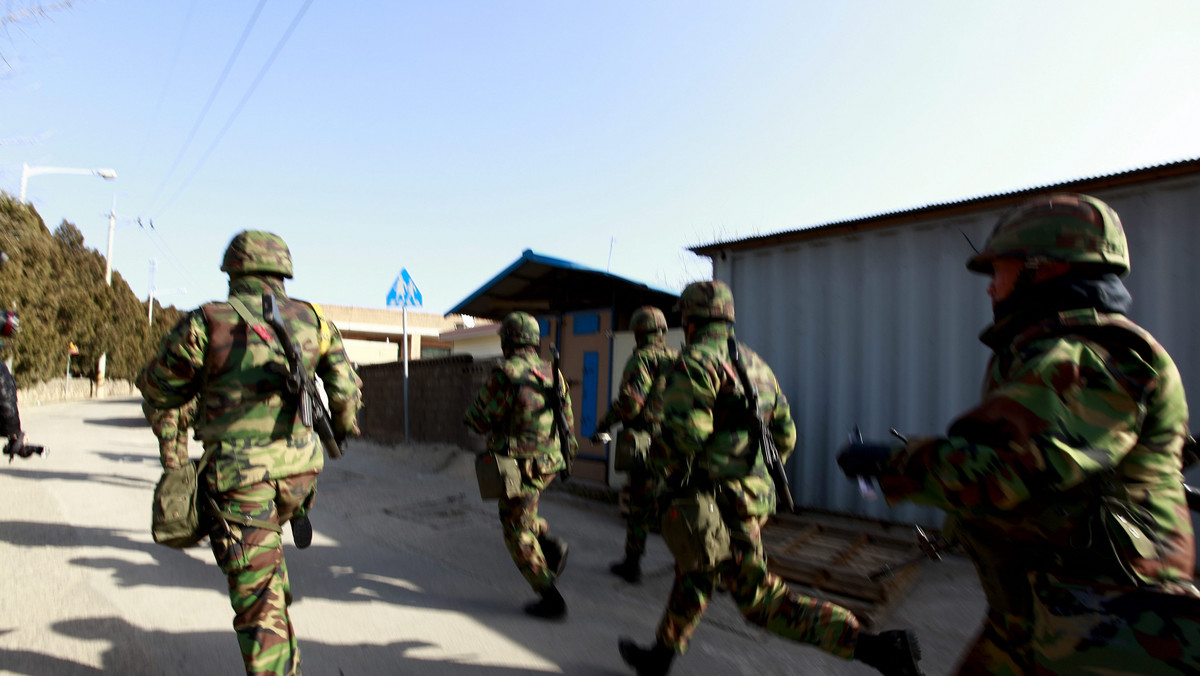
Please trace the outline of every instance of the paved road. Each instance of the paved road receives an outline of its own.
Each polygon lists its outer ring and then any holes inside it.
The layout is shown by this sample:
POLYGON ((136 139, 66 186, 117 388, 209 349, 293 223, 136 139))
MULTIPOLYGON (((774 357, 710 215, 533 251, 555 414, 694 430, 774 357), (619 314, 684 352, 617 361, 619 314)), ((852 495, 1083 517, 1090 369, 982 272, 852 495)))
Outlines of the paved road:
MULTIPOLYGON (((542 510, 556 532, 571 543, 570 564, 559 585, 571 608, 568 620, 551 624, 524 616, 519 608, 534 598, 504 550, 493 504, 478 500, 469 456, 448 447, 422 445, 387 447, 353 440, 344 458, 327 464, 313 516, 315 535, 312 547, 303 551, 284 545, 296 599, 291 611, 301 642, 305 674, 353 676, 383 674, 502 676, 519 674, 628 675, 615 649, 619 634, 649 641, 669 590, 672 563, 661 541, 651 540, 645 583, 629 586, 607 574, 607 565, 619 555, 624 531, 616 507, 555 490, 545 495, 542 510)), ((48 445, 50 454, 0 466, 0 674, 63 676, 102 674, 236 674, 241 672, 223 578, 205 547, 181 552, 153 544, 149 532, 150 496, 160 471, 155 444, 136 399, 114 399, 27 407, 21 411, 30 441, 48 445)), ((689 652, 676 662, 674 673, 707 676, 793 674, 870 675, 873 670, 770 636, 744 623, 726 596, 715 600, 689 652)), ((983 600, 966 561, 954 560, 926 568, 919 585, 884 624, 915 627, 925 647, 927 674, 935 676, 948 671, 979 621, 983 600)))

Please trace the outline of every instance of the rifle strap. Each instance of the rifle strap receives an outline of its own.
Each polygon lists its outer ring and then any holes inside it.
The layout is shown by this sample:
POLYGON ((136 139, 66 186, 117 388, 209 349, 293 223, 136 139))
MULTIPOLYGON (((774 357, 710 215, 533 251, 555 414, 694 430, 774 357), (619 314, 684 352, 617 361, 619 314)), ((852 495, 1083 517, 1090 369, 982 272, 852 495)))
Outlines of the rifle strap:
POLYGON ((276 345, 272 342, 272 334, 268 331, 267 327, 253 317, 244 303, 239 299, 235 297, 230 297, 229 302, 236 312, 261 339, 270 346, 273 347, 276 345))
POLYGON ((214 515, 227 522, 236 523, 245 527, 259 528, 276 532, 282 532, 281 527, 277 524, 262 520, 250 518, 220 509, 211 494, 199 488, 199 484, 203 479, 203 474, 219 446, 215 443, 208 445, 196 468, 197 489, 208 502, 208 508, 214 515))
POLYGON ((313 309, 316 315, 319 335, 319 354, 323 356, 327 354, 331 346, 332 340, 332 332, 329 324, 319 304, 311 302, 304 301, 313 309))

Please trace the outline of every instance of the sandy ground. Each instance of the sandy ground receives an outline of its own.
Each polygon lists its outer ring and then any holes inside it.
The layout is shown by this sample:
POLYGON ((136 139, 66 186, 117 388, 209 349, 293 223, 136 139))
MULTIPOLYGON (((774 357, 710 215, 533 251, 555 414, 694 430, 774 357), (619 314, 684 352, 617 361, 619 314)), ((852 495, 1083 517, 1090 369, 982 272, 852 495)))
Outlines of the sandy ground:
MULTIPOLYGON (((315 534, 312 548, 297 551, 285 533, 285 548, 295 601, 291 609, 307 674, 631 674, 615 650, 620 634, 649 642, 667 597, 672 575, 671 557, 660 539, 651 539, 643 584, 632 587, 608 573, 608 565, 621 556, 624 526, 616 505, 553 489, 544 496, 542 510, 555 532, 570 541, 570 564, 559 585, 571 609, 565 622, 546 622, 524 616, 520 607, 534 598, 503 547, 495 504, 478 499, 472 456, 448 445, 383 446, 354 439, 341 460, 326 463, 313 516, 315 534)), ((223 579, 205 547, 180 552, 153 544, 149 534, 150 496, 160 471, 155 444, 135 398, 50 404, 21 410, 30 440, 48 445, 50 454, 0 466, 0 557, 6 572, 0 584, 0 674, 227 674, 241 671, 223 579)), ((718 596, 701 624, 690 651, 675 662, 677 674, 872 674, 874 670, 765 633, 744 622, 727 596, 718 596)), ((984 603, 969 562, 953 556, 939 564, 923 564, 920 581, 881 623, 885 627, 912 627, 921 638, 928 676, 948 673, 979 625, 984 603)))

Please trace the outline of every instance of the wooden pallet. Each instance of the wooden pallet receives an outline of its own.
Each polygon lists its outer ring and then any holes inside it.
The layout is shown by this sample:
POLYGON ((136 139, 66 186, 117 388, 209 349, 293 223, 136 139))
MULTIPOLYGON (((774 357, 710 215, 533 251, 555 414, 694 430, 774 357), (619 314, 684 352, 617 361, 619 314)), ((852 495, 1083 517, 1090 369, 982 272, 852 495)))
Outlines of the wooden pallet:
POLYGON ((900 566, 922 553, 914 536, 904 528, 888 527, 878 523, 815 513, 778 515, 764 528, 763 539, 770 570, 781 576, 799 592, 836 603, 850 609, 868 626, 877 625, 887 612, 912 586, 919 576, 922 564, 900 566), (872 581, 868 576, 889 566, 895 570, 891 574, 872 581))

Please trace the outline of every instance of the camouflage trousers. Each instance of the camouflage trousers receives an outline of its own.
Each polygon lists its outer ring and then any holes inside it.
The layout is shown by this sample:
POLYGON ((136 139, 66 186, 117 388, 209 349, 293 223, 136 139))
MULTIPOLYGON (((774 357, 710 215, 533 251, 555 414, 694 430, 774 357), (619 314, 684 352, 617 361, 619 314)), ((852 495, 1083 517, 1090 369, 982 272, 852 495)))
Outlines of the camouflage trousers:
POLYGON ((852 658, 859 631, 859 621, 850 611, 837 605, 801 595, 791 590, 779 576, 769 572, 761 538, 762 517, 750 517, 730 528, 736 533, 731 540, 731 558, 719 564, 716 570, 681 574, 678 567, 668 603, 657 630, 657 641, 681 653, 685 651, 713 594, 718 589, 728 591, 746 620, 782 637, 816 646, 838 657, 852 658))
POLYGON ((1031 615, 1021 617, 990 608, 980 633, 955 672, 960 676, 1092 675, 1124 676, 1200 674, 1200 599, 1189 593, 1176 593, 1065 581, 1044 573, 1030 572, 1031 615))
MULTIPOLYGON (((212 549, 218 565, 227 577, 231 605, 235 614, 233 622, 247 676, 297 676, 301 673, 299 649, 288 611, 292 598, 286 564, 283 554, 281 533, 268 529, 240 525, 230 522, 228 532, 220 522, 210 537, 212 549)), ((253 484, 213 495, 220 509, 238 516, 282 525, 293 517, 306 513, 315 497, 316 471, 253 484)))
POLYGON ((554 584, 554 573, 549 570, 537 536, 549 534, 548 523, 537 514, 541 493, 557 474, 537 474, 536 462, 531 459, 518 458, 518 463, 523 477, 519 494, 512 498, 501 498, 498 502, 499 517, 502 525, 505 544, 519 571, 535 593, 540 593, 554 584))
POLYGON ((628 493, 629 497, 625 546, 626 556, 641 557, 645 551, 648 534, 658 518, 659 513, 656 492, 656 482, 653 474, 642 464, 629 471, 628 493))

